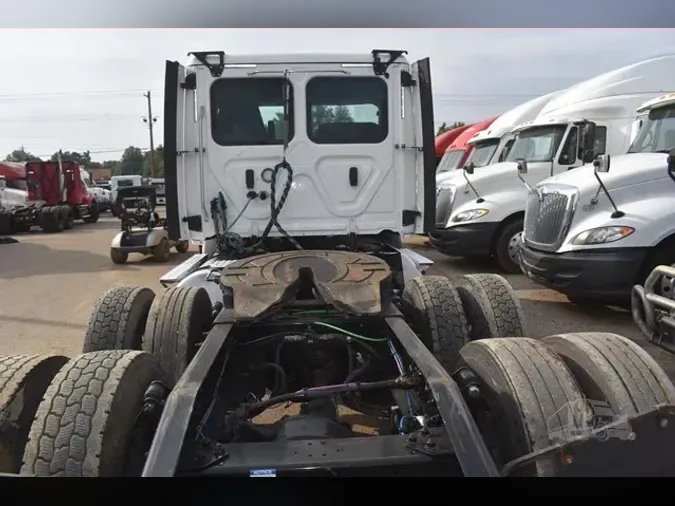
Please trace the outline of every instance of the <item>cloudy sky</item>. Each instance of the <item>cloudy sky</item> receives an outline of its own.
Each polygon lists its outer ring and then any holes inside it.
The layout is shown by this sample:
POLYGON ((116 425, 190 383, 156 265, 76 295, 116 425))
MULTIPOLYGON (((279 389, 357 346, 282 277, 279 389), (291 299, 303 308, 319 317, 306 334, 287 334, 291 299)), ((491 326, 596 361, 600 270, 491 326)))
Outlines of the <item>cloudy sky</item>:
POLYGON ((459 121, 472 122, 498 114, 529 99, 570 85, 608 70, 654 56, 675 53, 675 30, 549 30, 372 29, 362 30, 263 29, 163 30, 47 30, 0 30, 0 47, 12 49, 0 52, 0 66, 3 70, 0 98, 0 158, 21 145, 34 154, 48 156, 59 149, 74 151, 91 150, 94 160, 117 159, 127 145, 149 148, 148 131, 142 120, 147 114, 147 103, 142 93, 152 90, 153 114, 159 117, 155 132, 156 145, 162 142, 163 66, 166 59, 185 61, 187 51, 222 49, 227 53, 312 52, 369 52, 374 48, 407 48, 411 60, 429 56, 431 60, 437 123, 459 121))

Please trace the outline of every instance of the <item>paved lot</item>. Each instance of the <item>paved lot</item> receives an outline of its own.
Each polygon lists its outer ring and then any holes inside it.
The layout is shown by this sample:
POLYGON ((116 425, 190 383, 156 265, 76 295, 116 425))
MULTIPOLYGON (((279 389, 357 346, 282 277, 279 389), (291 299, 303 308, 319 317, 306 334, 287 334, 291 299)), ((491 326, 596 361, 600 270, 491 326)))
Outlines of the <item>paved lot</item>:
MULTIPOLYGON (((113 265, 109 258, 109 244, 118 228, 118 220, 107 216, 94 225, 78 225, 72 230, 60 234, 50 235, 35 232, 27 235, 18 236, 19 244, 0 245, 0 354, 53 352, 73 355, 80 351, 91 307, 98 296, 111 286, 132 284, 149 286, 157 291, 161 290, 158 277, 190 254, 181 255, 174 252, 170 264, 158 264, 133 254, 126 266, 113 265)), ((530 337, 541 337, 557 333, 588 331, 604 331, 618 333, 644 344, 628 313, 605 308, 585 309, 574 306, 564 297, 536 285, 522 275, 506 276, 517 291, 528 319, 530 337)), ((451 278, 474 272, 494 272, 491 265, 449 258, 423 246, 419 240, 416 249, 436 262, 433 271, 451 278)), ((671 378, 675 379, 675 360, 666 353, 652 346, 644 346, 666 369, 671 378)))

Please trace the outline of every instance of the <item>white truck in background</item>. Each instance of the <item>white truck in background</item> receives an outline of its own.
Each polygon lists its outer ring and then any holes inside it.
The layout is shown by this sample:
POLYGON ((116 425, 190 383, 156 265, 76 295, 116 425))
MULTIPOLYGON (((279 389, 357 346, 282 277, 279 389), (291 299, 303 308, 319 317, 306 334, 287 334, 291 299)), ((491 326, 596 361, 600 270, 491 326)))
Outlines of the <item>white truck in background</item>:
MULTIPOLYGON (((591 300, 609 304, 628 305, 633 284, 642 284, 655 266, 675 264, 675 175, 670 152, 675 149, 675 92, 649 101, 638 108, 638 114, 646 113, 641 129, 626 154, 610 158, 609 154, 601 156, 591 165, 587 165, 571 173, 565 173, 549 178, 535 186, 528 195, 523 240, 519 247, 519 259, 523 272, 537 282, 567 295, 571 301, 579 303, 591 300)), ((667 279, 661 288, 665 294, 672 290, 672 279, 667 279)))
MULTIPOLYGON (((534 99, 524 103, 504 113, 488 128, 475 134, 469 142, 475 145, 472 153, 467 160, 467 166, 477 168, 495 164, 504 161, 515 141, 515 135, 512 130, 524 122, 535 118, 551 99, 559 95, 562 91, 557 91, 534 99)), ((457 171, 450 171, 437 174, 436 232, 429 235, 430 245, 439 251, 450 254, 451 251, 456 251, 455 245, 458 238, 453 231, 445 233, 452 210, 457 186, 451 182, 464 175, 457 171)), ((477 249, 487 250, 489 245, 477 249)), ((480 254, 486 254, 482 250, 480 254)))
POLYGON ((467 160, 467 164, 472 163, 476 168, 498 163, 504 161, 515 141, 515 135, 512 130, 524 122, 534 119, 553 98, 559 95, 562 91, 556 91, 528 101, 502 114, 488 129, 478 132, 467 143, 475 147, 467 160))
POLYGON ((165 182, 164 178, 149 178, 149 184, 156 188, 156 204, 163 207, 166 203, 165 188, 165 182))
POLYGON ((515 129, 516 139, 505 162, 475 169, 469 165, 438 184, 437 192, 447 191, 450 196, 445 227, 434 232, 432 239, 444 253, 455 256, 493 256, 504 271, 514 273, 521 272, 518 260, 518 245, 523 228, 523 222, 528 190, 519 177, 531 186, 554 175, 566 172, 592 161, 596 155, 608 153, 615 155, 625 153, 638 129, 640 119, 635 111, 643 103, 675 88, 675 56, 667 56, 648 60, 612 71, 570 87, 547 104, 536 119, 523 124, 515 129), (528 166, 527 175, 518 174, 516 161, 526 161, 528 166))

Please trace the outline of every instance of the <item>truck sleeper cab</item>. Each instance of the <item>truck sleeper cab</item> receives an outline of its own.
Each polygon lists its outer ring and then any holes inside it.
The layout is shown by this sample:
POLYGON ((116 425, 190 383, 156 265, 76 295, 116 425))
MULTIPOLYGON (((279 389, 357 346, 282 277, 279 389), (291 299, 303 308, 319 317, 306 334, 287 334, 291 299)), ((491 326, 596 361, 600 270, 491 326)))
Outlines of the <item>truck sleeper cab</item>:
POLYGON ((670 93, 647 102, 638 109, 638 113, 649 112, 627 154, 610 158, 606 156, 569 174, 562 174, 539 183, 529 192, 525 217, 525 229, 519 249, 519 262, 524 273, 537 282, 566 295, 573 302, 594 301, 625 306, 629 304, 632 286, 643 282, 655 266, 675 264, 674 177, 668 170, 668 155, 675 146, 675 94, 670 93))
POLYGON ((295 55, 292 67, 278 55, 233 56, 222 53, 197 53, 187 68, 176 64, 176 78, 181 86, 176 103, 166 106, 177 110, 175 122, 164 127, 177 133, 175 156, 164 157, 168 229, 171 239, 199 243, 206 255, 215 248, 217 235, 235 235, 252 244, 264 240, 312 242, 318 248, 325 237, 376 236, 388 233, 396 244, 404 234, 421 233, 433 226, 435 175, 433 117, 429 110, 431 98, 424 66, 429 60, 409 64, 401 52, 374 51, 373 55, 295 55))

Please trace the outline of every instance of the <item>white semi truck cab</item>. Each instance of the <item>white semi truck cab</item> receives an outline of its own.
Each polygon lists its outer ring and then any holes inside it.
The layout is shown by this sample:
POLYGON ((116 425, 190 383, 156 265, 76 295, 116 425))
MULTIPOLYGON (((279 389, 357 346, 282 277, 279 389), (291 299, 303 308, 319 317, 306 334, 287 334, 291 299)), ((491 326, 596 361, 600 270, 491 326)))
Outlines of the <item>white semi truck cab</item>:
MULTIPOLYGON (((524 103, 504 113, 491 124, 488 128, 476 133, 470 140, 468 144, 473 144, 473 150, 467 161, 466 165, 476 168, 497 164, 504 161, 515 141, 515 133, 512 133, 513 129, 523 122, 536 118, 544 106, 560 92, 555 92, 524 103)), ((436 227, 438 231, 429 236, 431 246, 442 252, 451 251, 456 243, 453 233, 447 234, 443 233, 447 226, 451 213, 455 190, 454 184, 445 182, 457 177, 456 171, 438 173, 436 177, 437 185, 436 227)))
POLYGON ((642 125, 626 154, 610 158, 609 154, 597 158, 594 162, 569 173, 562 173, 537 184, 528 193, 522 242, 519 246, 519 261, 524 273, 536 281, 568 296, 572 301, 579 302, 592 299, 610 304, 625 304, 629 302, 633 285, 642 283, 656 265, 669 265, 675 263, 675 175, 668 156, 675 147, 675 92, 648 101, 637 109, 642 125))
MULTIPOLYGON (((395 248, 402 248, 401 237, 433 229, 435 202, 435 169, 434 134, 429 59, 408 63, 402 51, 375 50, 369 54, 227 55, 222 52, 196 52, 187 66, 167 61, 165 104, 165 178, 168 233, 173 240, 187 240, 202 245, 203 255, 236 258, 260 247, 325 248, 341 241, 383 241, 395 248)), ((199 255, 163 278, 163 283, 181 276, 206 258, 199 255)))

